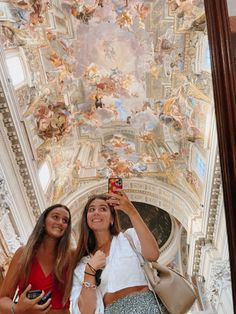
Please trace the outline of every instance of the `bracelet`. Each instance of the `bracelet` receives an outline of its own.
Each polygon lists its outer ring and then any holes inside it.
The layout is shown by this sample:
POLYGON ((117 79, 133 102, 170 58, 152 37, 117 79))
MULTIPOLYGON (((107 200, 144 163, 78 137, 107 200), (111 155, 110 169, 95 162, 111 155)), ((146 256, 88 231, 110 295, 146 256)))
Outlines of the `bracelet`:
POLYGON ((88 262, 87 264, 88 266, 91 270, 92 271, 95 273, 96 273, 96 269, 93 268, 95 267, 92 267, 88 262))
POLYGON ((96 289, 96 285, 86 281, 83 281, 82 283, 82 287, 96 289))
POLYGON ((95 274, 90 273, 85 271, 84 273, 91 276, 95 277, 95 274))
POLYGON ((15 314, 14 307, 14 303, 13 301, 10 309, 11 313, 11 314, 15 314))

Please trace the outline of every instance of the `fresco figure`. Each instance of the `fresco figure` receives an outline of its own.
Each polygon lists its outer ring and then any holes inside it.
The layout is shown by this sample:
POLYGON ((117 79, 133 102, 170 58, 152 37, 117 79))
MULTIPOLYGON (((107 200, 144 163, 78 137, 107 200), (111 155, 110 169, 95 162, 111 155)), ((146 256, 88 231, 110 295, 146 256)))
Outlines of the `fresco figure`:
POLYGON ((95 105, 96 109, 99 108, 103 108, 104 104, 102 102, 102 96, 100 96, 96 95, 95 98, 95 105))
POLYGON ((76 2, 71 8, 71 14, 79 20, 81 20, 83 23, 88 24, 89 20, 92 18, 96 10, 99 5, 102 7, 102 1, 100 0, 96 0, 94 4, 95 5, 84 5, 86 4, 76 2))
POLYGON ((39 137, 40 137, 45 140, 49 138, 55 138, 59 140, 66 134, 70 131, 72 126, 69 124, 69 120, 70 112, 68 112, 64 106, 64 105, 55 106, 49 105, 41 105, 35 113, 35 117, 37 118, 37 130, 39 137))

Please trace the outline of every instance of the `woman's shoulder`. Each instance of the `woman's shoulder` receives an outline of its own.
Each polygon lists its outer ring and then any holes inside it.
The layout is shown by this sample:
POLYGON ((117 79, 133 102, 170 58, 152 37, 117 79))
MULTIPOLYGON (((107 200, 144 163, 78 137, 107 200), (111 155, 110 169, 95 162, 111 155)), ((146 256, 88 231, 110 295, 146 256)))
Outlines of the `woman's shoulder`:
POLYGON ((19 260, 19 259, 22 255, 24 251, 25 247, 26 246, 22 246, 18 248, 15 252, 12 259, 14 259, 19 260))
POLYGON ((21 257, 23 253, 24 249, 24 247, 21 247, 17 249, 12 258, 6 275, 2 284, 0 291, 0 297, 3 296, 8 296, 11 298, 13 298, 17 285, 18 280, 20 275, 19 268, 21 265, 21 257))
POLYGON ((126 238, 126 236, 134 238, 132 237, 135 237, 137 235, 135 229, 133 228, 128 228, 128 229, 120 231, 120 232, 117 237, 120 238, 126 238))
POLYGON ((22 257, 25 251, 25 246, 22 246, 18 248, 12 257, 10 266, 14 269, 14 268, 18 269, 20 269, 18 268, 22 266, 22 257))

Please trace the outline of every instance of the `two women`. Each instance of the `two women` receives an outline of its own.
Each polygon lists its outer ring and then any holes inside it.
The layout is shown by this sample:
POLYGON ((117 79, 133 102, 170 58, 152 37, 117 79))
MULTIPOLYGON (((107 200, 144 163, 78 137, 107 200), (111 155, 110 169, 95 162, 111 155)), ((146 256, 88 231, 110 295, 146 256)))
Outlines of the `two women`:
MULTIPOLYGON (((71 294, 72 312, 74 314, 84 313, 89 314, 119 314, 132 313, 139 314, 143 313, 158 314, 160 313, 153 294, 149 289, 148 284, 136 254, 131 247, 126 235, 127 233, 131 237, 136 247, 147 260, 154 261, 159 257, 159 249, 154 237, 147 227, 136 209, 122 190, 115 193, 94 196, 90 199, 85 207, 82 217, 81 228, 81 232, 75 256, 73 285, 71 294), (124 233, 120 231, 117 213, 118 209, 126 213, 131 221, 133 228, 129 229, 124 233)), ((163 313, 167 313, 166 309, 163 306, 163 313)))
POLYGON ((69 209, 65 206, 60 204, 56 204, 48 208, 41 214, 27 243, 24 247, 19 248, 13 257, 0 291, 0 314, 7 314, 69 314, 69 301, 65 295, 65 291, 68 280, 68 275, 71 257, 70 243, 71 225, 71 217, 69 209), (42 290, 39 296, 33 299, 28 299, 28 293, 33 290, 42 290), (49 290, 52 294, 45 304, 37 304, 49 290), (18 287, 18 300, 16 304, 13 300, 18 287))
MULTIPOLYGON (((131 237, 136 247, 146 259, 153 261, 158 259, 159 249, 155 239, 137 211, 123 191, 104 195, 98 195, 90 198, 86 205, 82 216, 80 236, 73 263, 70 263, 70 246, 71 216, 67 207, 59 204, 50 207, 42 213, 25 247, 20 248, 14 255, 7 274, 0 291, 0 314, 69 314, 69 303, 67 298, 70 290, 70 281, 68 277, 71 269, 74 270, 73 286, 71 294, 72 314, 84 313, 89 314, 118 314, 133 313, 138 314, 145 313, 156 314, 160 313, 153 294, 149 289, 148 284, 136 254, 131 247, 126 235, 127 234, 131 237), (134 228, 128 229, 124 234, 120 229, 117 213, 119 209, 127 214, 134 228), (28 291, 38 289, 43 291, 39 296, 32 300, 27 297, 28 291), (45 304, 37 304, 50 289, 52 296, 45 304), (19 287, 18 294, 19 298, 16 305, 13 301, 17 287, 19 287)), ((163 306, 163 314, 167 312, 163 306)))

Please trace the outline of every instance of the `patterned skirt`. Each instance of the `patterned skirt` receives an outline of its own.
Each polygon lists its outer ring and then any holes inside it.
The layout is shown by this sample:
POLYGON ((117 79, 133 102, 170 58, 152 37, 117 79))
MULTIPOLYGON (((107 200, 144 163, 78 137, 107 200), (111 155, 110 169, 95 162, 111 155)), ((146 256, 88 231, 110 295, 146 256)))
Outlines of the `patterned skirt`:
POLYGON ((106 307, 104 313, 107 314, 168 314, 168 312, 164 306, 160 301, 159 303, 161 308, 161 312, 160 310, 156 300, 152 292, 151 291, 148 291, 144 292, 140 292, 126 296, 112 303, 106 307))

